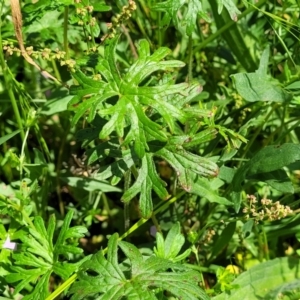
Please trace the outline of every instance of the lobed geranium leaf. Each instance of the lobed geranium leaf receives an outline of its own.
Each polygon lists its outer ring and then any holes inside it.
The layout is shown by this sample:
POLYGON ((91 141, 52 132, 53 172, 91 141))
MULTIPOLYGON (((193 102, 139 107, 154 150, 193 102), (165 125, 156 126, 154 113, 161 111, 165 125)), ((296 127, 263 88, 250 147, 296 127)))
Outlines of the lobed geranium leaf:
POLYGON ((193 180, 191 179, 190 172, 204 176, 209 176, 214 177, 218 175, 219 169, 215 163, 210 160, 191 153, 185 150, 181 147, 177 148, 177 146, 171 144, 161 149, 154 154, 161 157, 170 163, 170 164, 174 169, 178 177, 179 181, 181 185, 185 190, 190 191, 193 184, 193 180))
POLYGON ((40 300, 46 299, 47 294, 48 296, 49 290, 48 285, 50 280, 51 272, 52 274, 51 270, 49 270, 39 278, 38 279, 37 283, 34 288, 33 292, 29 295, 24 296, 22 299, 25 300, 29 300, 33 299, 40 300))
POLYGON ((123 194, 122 199, 125 203, 129 201, 139 193, 141 193, 140 198, 140 204, 141 212, 144 218, 149 218, 151 215, 153 206, 152 201, 152 197, 151 193, 153 189, 158 196, 162 199, 167 199, 169 195, 165 187, 166 186, 165 182, 161 180, 156 171, 154 163, 151 154, 146 153, 142 160, 142 165, 139 171, 139 174, 134 184, 123 194))
POLYGON ((122 159, 116 161, 106 166, 101 167, 99 172, 100 173, 95 175, 95 178, 99 180, 103 180, 111 177, 115 177, 119 179, 119 180, 123 177, 124 173, 130 169, 134 164, 135 163, 134 159, 136 159, 136 156, 131 154, 130 151, 125 151, 124 150, 122 159))
POLYGON ((181 261, 189 255, 191 251, 191 249, 187 249, 185 252, 180 255, 178 255, 185 241, 184 237, 181 233, 180 229, 180 225, 177 221, 172 227, 168 233, 166 239, 164 240, 161 233, 157 232, 156 235, 156 239, 157 245, 155 249, 154 247, 154 253, 155 253, 157 257, 165 258, 175 262, 181 261))
POLYGON ((100 140, 105 140, 109 138, 122 140, 116 147, 127 147, 131 151, 127 153, 120 151, 119 155, 104 153, 106 147, 111 148, 104 142, 105 147, 97 146, 97 152, 93 151, 93 157, 89 159, 89 163, 101 160, 105 157, 110 156, 118 160, 109 166, 102 167, 96 177, 101 180, 111 178, 111 183, 116 184, 120 181, 126 171, 135 164, 139 164, 138 176, 132 186, 124 194, 121 200, 128 202, 138 194, 142 217, 147 218, 151 216, 153 207, 152 198, 152 189, 162 199, 167 199, 169 195, 165 187, 166 185, 158 176, 153 159, 153 154, 166 160, 175 169, 182 187, 190 192, 193 181, 190 172, 204 176, 217 176, 218 168, 215 163, 185 150, 183 146, 190 148, 213 138, 217 130, 208 129, 202 133, 187 137, 187 141, 173 134, 178 130, 177 120, 183 124, 189 119, 199 119, 204 117, 211 118, 211 111, 193 107, 186 107, 188 103, 195 100, 203 88, 197 83, 182 83, 176 84, 172 78, 167 78, 154 85, 144 83, 146 78, 155 72, 168 70, 183 67, 185 63, 175 60, 164 60, 171 51, 167 48, 163 47, 156 50, 151 55, 149 42, 143 39, 138 43, 137 48, 139 56, 124 75, 120 72, 117 63, 116 47, 118 40, 117 36, 105 44, 104 57, 99 57, 96 69, 102 77, 99 81, 95 81, 79 71, 73 75, 79 86, 72 87, 76 95, 70 102, 70 109, 74 110, 76 104, 76 111, 73 121, 77 122, 81 116, 88 112, 88 122, 92 122, 96 115, 101 116, 101 120, 105 120, 101 126, 97 126, 100 140), (153 145, 161 142, 164 146, 154 150, 153 145), (182 140, 179 145, 175 143, 177 139, 182 140))
POLYGON ((29 285, 37 283, 33 291, 22 299, 45 299, 49 293, 49 278, 53 272, 64 279, 68 277, 77 270, 81 262, 75 263, 60 262, 60 255, 68 256, 70 254, 81 254, 83 250, 77 247, 77 243, 70 245, 69 239, 76 240, 84 235, 87 231, 85 227, 79 226, 71 228, 69 227, 73 215, 73 211, 69 211, 65 218, 57 240, 53 241, 54 232, 56 223, 54 215, 50 216, 47 230, 43 220, 40 216, 35 217, 34 222, 34 227, 30 227, 19 231, 18 236, 21 241, 21 250, 18 252, 13 252, 12 256, 14 260, 14 264, 10 267, 12 272, 5 276, 7 282, 20 282, 15 286, 14 295, 18 294, 29 285))
POLYGON ((234 2, 235 1, 229 0, 218 0, 218 12, 220 15, 223 9, 223 7, 224 5, 230 15, 231 19, 237 21, 237 18, 240 13, 241 13, 236 6, 234 2))
POLYGON ((119 274, 120 278, 123 278, 124 276, 124 275, 119 267, 118 262, 118 252, 117 254, 118 248, 118 236, 119 235, 115 234, 111 236, 108 243, 107 260, 115 269, 118 274, 119 274))
POLYGON ((217 130, 214 128, 208 128, 196 134, 195 134, 188 137, 182 145, 185 148, 192 148, 199 145, 200 144, 211 140, 215 138, 217 134, 217 130))
POLYGON ((143 257, 137 248, 132 244, 124 241, 120 241, 118 244, 126 256, 130 261, 131 265, 132 274, 136 274, 135 275, 139 274, 140 270, 142 269, 143 261, 143 257))
POLYGON ((201 2, 197 0, 188 1, 182 0, 170 0, 161 2, 152 7, 152 9, 163 12, 164 14, 161 24, 163 26, 168 26, 172 20, 175 26, 179 29, 184 28, 184 33, 191 36, 196 26, 197 17, 200 16, 207 21, 209 21, 208 14, 203 10, 201 2), (180 10, 181 14, 177 14, 180 10), (183 8, 187 5, 186 9, 183 8))
POLYGON ((110 82, 109 83, 113 85, 113 87, 118 88, 121 84, 122 79, 116 64, 116 47, 120 36, 116 36, 116 37, 110 40, 109 39, 105 45, 105 47, 104 58, 102 62, 105 67, 106 67, 108 71, 106 74, 107 76, 111 76, 111 80, 106 79, 110 82), (108 61, 106 62, 108 63, 104 63, 104 60, 108 61))
POLYGON ((145 40, 139 41, 138 50, 141 55, 129 69, 125 75, 120 74, 116 64, 116 47, 118 36, 106 44, 104 58, 99 57, 96 69, 102 75, 102 79, 98 81, 93 80, 85 75, 81 71, 77 71, 73 76, 79 85, 72 87, 72 92, 77 94, 69 103, 69 109, 76 111, 73 120, 74 125, 84 114, 88 112, 88 121, 91 122, 95 117, 97 112, 108 120, 102 128, 99 134, 100 139, 105 139, 115 131, 117 135, 125 139, 126 143, 134 141, 137 154, 141 159, 144 156, 147 145, 146 133, 155 139, 166 141, 167 137, 160 125, 150 120, 143 108, 142 104, 151 106, 163 117, 172 131, 174 130, 174 118, 183 122, 185 119, 185 113, 174 106, 170 102, 166 104, 165 97, 179 93, 188 85, 184 83, 165 86, 164 85, 152 86, 140 86, 141 82, 154 72, 167 70, 173 68, 183 67, 184 63, 174 60, 166 61, 162 61, 171 51, 166 48, 159 48, 150 56, 148 42, 145 40), (117 102, 113 105, 106 103, 108 99, 112 99, 112 97, 118 97, 117 102), (124 138, 124 128, 126 124, 130 124, 131 129, 124 138))
POLYGON ((114 157, 120 157, 125 156, 125 153, 129 153, 131 151, 127 150, 124 150, 126 151, 122 152, 118 143, 115 138, 110 140, 106 141, 99 144, 94 147, 89 149, 86 151, 87 159, 87 164, 89 165, 95 162, 96 161, 100 161, 104 160, 107 156, 114 157))
POLYGON ((180 229, 180 225, 177 221, 171 228, 165 240, 165 246, 167 257, 175 258, 177 256, 183 245, 185 240, 183 235, 181 233, 180 229))
POLYGON ((122 199, 125 203, 129 201, 139 193, 141 193, 140 198, 140 204, 141 212, 144 218, 150 218, 152 211, 153 206, 152 201, 152 188, 158 196, 162 199, 168 199, 169 195, 165 187, 166 186, 165 182, 161 180, 156 171, 154 163, 151 154, 146 153, 142 160, 142 165, 139 171, 139 174, 134 184, 126 191, 122 197, 122 199))
POLYGON ((133 245, 123 241, 117 242, 118 238, 118 234, 116 233, 109 239, 107 260, 101 250, 97 253, 88 261, 81 265, 81 270, 78 275, 78 279, 71 287, 72 300, 86 299, 91 296, 94 299, 146 299, 157 300, 157 291, 167 291, 177 297, 190 300, 203 299, 209 299, 205 292, 199 287, 200 274, 196 271, 192 271, 186 266, 174 263, 168 259, 152 256, 145 259, 137 248, 133 245), (129 258, 130 264, 124 271, 124 265, 121 272, 118 262, 117 244, 121 248, 127 258, 129 258))

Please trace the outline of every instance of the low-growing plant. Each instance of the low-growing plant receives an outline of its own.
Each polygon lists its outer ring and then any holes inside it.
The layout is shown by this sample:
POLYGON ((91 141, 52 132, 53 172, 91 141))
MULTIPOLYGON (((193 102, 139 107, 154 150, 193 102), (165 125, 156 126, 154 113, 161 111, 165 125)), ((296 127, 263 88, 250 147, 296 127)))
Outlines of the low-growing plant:
POLYGON ((0 62, 1 66, 1 129, 0 212, 0 292, 4 299, 208 299, 254 299, 258 297, 266 299, 297 299, 299 290, 298 275, 298 193, 300 150, 298 132, 299 80, 297 46, 299 4, 293 1, 277 3, 237 1, 193 0, 144 1, 40 0, 36 2, 11 0, 10 5, 1 0, 0 62))

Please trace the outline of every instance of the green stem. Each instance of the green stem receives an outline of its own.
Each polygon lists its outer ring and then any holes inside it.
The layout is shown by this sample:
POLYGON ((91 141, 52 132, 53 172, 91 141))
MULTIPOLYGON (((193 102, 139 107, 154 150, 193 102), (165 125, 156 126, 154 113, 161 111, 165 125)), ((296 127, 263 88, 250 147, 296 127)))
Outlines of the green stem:
POLYGON ((53 292, 45 299, 48 300, 53 300, 57 298, 61 293, 72 285, 75 281, 77 277, 77 273, 75 273, 66 281, 53 292))
POLYGON ((63 216, 65 215, 65 211, 63 201, 61 195, 60 175, 61 168, 62 166, 63 152, 65 145, 68 133, 70 129, 70 123, 68 120, 66 131, 65 129, 65 133, 62 138, 59 149, 57 162, 56 169, 57 174, 56 181, 57 182, 56 187, 57 194, 59 201, 59 207, 61 215, 63 216))
MULTIPOLYGON (((297 121, 296 123, 286 130, 285 134, 284 134, 280 136, 279 137, 276 141, 277 145, 278 144, 282 143, 282 141, 286 136, 289 133, 300 126, 300 121, 297 121)), ((292 122, 287 122, 290 123, 292 122)))
POLYGON ((22 212, 21 213, 24 219, 29 225, 31 228, 36 229, 33 223, 30 218, 27 214, 23 208, 18 210, 22 212))
POLYGON ((25 154, 26 142, 29 132, 30 128, 27 128, 22 144, 20 158, 20 180, 22 180, 23 168, 24 162, 25 164, 25 159, 26 155, 25 154))
MULTIPOLYGON (((224 32, 237 23, 238 22, 236 22, 232 20, 225 25, 216 32, 208 37, 205 41, 201 43, 196 47, 194 48, 198 51, 203 48, 207 45, 213 41, 217 38, 224 32)), ((245 11, 238 16, 238 20, 242 19, 244 17, 250 13, 254 11, 258 8, 262 6, 267 0, 260 0, 254 7, 250 7, 245 11)))
POLYGON ((148 35, 145 29, 140 17, 138 15, 136 20, 138 27, 140 30, 142 34, 147 40, 151 46, 152 48, 153 44, 152 46, 152 41, 148 35))
MULTIPOLYGON (((0 61, 4 79, 5 84, 11 104, 12 104, 13 111, 19 128, 22 141, 26 140, 25 139, 25 133, 23 127, 22 120, 20 114, 15 96, 13 91, 12 82, 13 82, 11 77, 8 71, 8 67, 5 61, 2 49, 3 49, 2 38, 2 33, 0 29, 0 61)), ((2 28, 2 21, 0 17, 0 28, 2 28)), ((2 12, 2 8, 1 6, 1 10, 2 12)))
POLYGON ((47 218, 47 212, 45 208, 48 207, 48 198, 49 200, 48 194, 50 190, 51 178, 50 173, 48 168, 43 168, 41 176, 42 179, 41 184, 41 201, 37 201, 36 204, 37 210, 37 214, 39 214, 45 221, 47 218))
POLYGON ((161 233, 162 234, 161 228, 157 219, 155 215, 153 213, 151 217, 152 220, 154 225, 155 225, 157 232, 161 233))
MULTIPOLYGON (((247 144, 243 154, 242 153, 241 159, 245 158, 246 155, 249 150, 254 142, 257 138, 257 137, 261 131, 262 130, 262 126, 259 126, 249 142, 247 144)), ((270 117, 274 111, 274 110, 276 107, 276 105, 274 105, 271 110, 266 116, 264 119, 266 124, 267 121, 270 117)))
POLYGON ((253 226, 254 234, 256 235, 258 244, 258 260, 262 263, 265 255, 265 252, 264 247, 265 247, 264 243, 264 239, 263 235, 260 231, 261 228, 256 225, 253 226))
POLYGON ((96 210, 99 204, 101 198, 102 192, 98 192, 96 198, 96 199, 93 204, 92 206, 94 210, 96 210))
MULTIPOLYGON (((192 251, 195 255, 198 267, 201 267, 201 263, 199 259, 198 250, 194 244, 192 247, 192 251)), ((198 270, 200 273, 200 277, 202 284, 204 290, 206 286, 205 284, 205 281, 203 275, 203 271, 198 269, 198 270)))
POLYGON ((57 65, 55 61, 56 60, 52 60, 52 67, 54 71, 55 76, 61 83, 62 81, 62 77, 61 79, 60 73, 57 67, 57 65))
MULTIPOLYGON (((160 11, 158 13, 158 20, 157 24, 158 28, 158 46, 161 47, 162 45, 162 31, 163 29, 161 27, 161 21, 162 15, 160 11)), ((159 0, 158 1, 159 3, 159 0)))
MULTIPOLYGON (((129 204, 130 203, 126 202, 124 204, 124 232, 126 232, 130 227, 130 219, 129 208, 129 204)), ((131 180, 131 170, 129 170, 125 173, 124 180, 125 180, 124 187, 124 192, 128 190, 130 188, 131 180)))
POLYGON ((134 59, 138 59, 138 54, 135 47, 134 42, 133 42, 129 33, 127 29, 124 25, 121 25, 123 31, 128 41, 131 51, 133 55, 134 59))
POLYGON ((188 83, 191 83, 193 79, 193 41, 191 36, 189 37, 188 46, 188 83))
POLYGON ((40 129, 37 123, 35 124, 34 125, 34 130, 40 145, 41 149, 43 149, 45 156, 49 163, 51 160, 50 152, 47 144, 44 138, 41 133, 40 129))
POLYGON ((68 19, 69 7, 67 6, 65 6, 64 15, 64 33, 63 37, 64 39, 64 50, 66 53, 66 58, 69 59, 69 55, 68 42, 68 19))
POLYGON ((262 225, 262 230, 263 242, 262 247, 265 259, 268 260, 270 260, 269 251, 267 236, 263 226, 262 225))
POLYGON ((112 213, 110 209, 107 197, 105 193, 102 193, 103 204, 105 209, 106 210, 109 217, 112 217, 112 213))
POLYGON ((95 38, 93 32, 93 28, 90 24, 89 26, 90 34, 92 45, 93 47, 96 46, 95 38))

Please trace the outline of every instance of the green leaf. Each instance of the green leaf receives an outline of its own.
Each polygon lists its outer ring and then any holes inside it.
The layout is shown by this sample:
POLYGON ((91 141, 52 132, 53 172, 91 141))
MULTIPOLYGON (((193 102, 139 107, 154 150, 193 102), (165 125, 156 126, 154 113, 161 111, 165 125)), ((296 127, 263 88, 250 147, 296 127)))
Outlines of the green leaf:
POLYGON ((12 272, 4 278, 10 283, 19 282, 14 289, 14 295, 18 294, 30 284, 38 282, 35 286, 34 290, 25 297, 25 299, 45 299, 49 293, 49 283, 50 277, 53 272, 64 279, 66 279, 77 270, 81 262, 75 263, 61 263, 60 260, 63 254, 67 259, 70 254, 77 254, 82 253, 82 249, 77 248, 77 239, 84 236, 87 231, 85 227, 80 226, 69 228, 71 220, 73 215, 73 211, 69 211, 65 218, 56 242, 52 242, 56 223, 54 215, 50 217, 47 230, 42 218, 38 216, 34 218, 34 227, 25 228, 19 231, 19 238, 21 241, 21 250, 12 254, 14 262, 11 267, 12 272))
POLYGON ((140 272, 143 268, 144 260, 143 262, 143 257, 137 248, 133 245, 129 243, 124 241, 120 241, 119 243, 119 247, 121 248, 123 252, 130 261, 131 263, 131 268, 132 274, 139 274, 140 272))
POLYGON ((178 255, 185 242, 184 236, 181 234, 180 229, 180 225, 178 222, 173 225, 168 233, 165 242, 162 236, 158 231, 156 234, 156 239, 157 245, 155 249, 154 247, 154 253, 155 253, 157 257, 159 257, 171 260, 171 261, 176 262, 180 261, 184 259, 190 254, 191 250, 192 249, 188 249, 183 253, 179 255, 178 255))
POLYGON ((267 71, 269 56, 269 48, 266 48, 264 51, 260 61, 260 65, 258 70, 253 73, 240 73, 231 75, 238 93, 247 101, 252 102, 259 101, 282 102, 286 102, 292 100, 292 95, 288 93, 280 86, 279 82, 267 75, 267 71))
POLYGON ((138 177, 133 185, 123 194, 122 199, 125 203, 129 201, 139 193, 140 193, 140 207, 143 218, 150 218, 152 213, 153 208, 152 199, 152 188, 161 199, 166 200, 169 196, 169 195, 165 187, 166 183, 160 179, 156 171, 154 163, 151 154, 146 153, 142 160, 142 165, 139 171, 138 177))
POLYGON ((22 268, 18 267, 13 267, 12 270, 18 273, 12 273, 6 276, 7 282, 12 283, 16 282, 21 280, 21 283, 18 284, 15 289, 14 292, 15 295, 19 293, 23 289, 31 282, 38 282, 34 289, 32 293, 31 293, 22 299, 45 299, 49 293, 48 288, 49 281, 51 273, 51 271, 46 268, 38 268, 30 270, 26 270, 22 268))
POLYGON ((282 258, 278 258, 262 263, 253 267, 249 270, 238 276, 239 277, 231 283, 240 287, 229 292, 231 293, 224 293, 213 298, 213 300, 223 300, 227 299, 234 300, 246 299, 250 300, 263 299, 277 299, 274 297, 273 291, 279 291, 280 287, 285 288, 288 283, 294 283, 294 280, 299 278, 300 274, 300 262, 298 258, 290 257, 286 257, 282 258), (272 298, 269 297, 273 294, 272 298))
POLYGON ((220 172, 218 178, 219 178, 224 181, 228 183, 231 183, 234 177, 235 171, 233 168, 225 167, 227 166, 223 166, 220 168, 220 172))
POLYGON ((82 116, 89 110, 89 119, 90 123, 94 118, 98 107, 104 101, 114 96, 118 95, 118 92, 110 89, 110 86, 106 82, 94 80, 84 75, 81 71, 76 71, 78 72, 72 74, 73 78, 81 85, 71 86, 71 93, 75 94, 75 95, 68 104, 68 109, 76 111, 75 115, 72 121, 72 124, 75 125, 82 116))
POLYGON ((154 72, 168 70, 183 67, 184 63, 174 60, 162 61, 171 51, 164 47, 157 49, 151 56, 149 44, 146 40, 141 40, 138 46, 139 57, 124 75, 121 75, 116 64, 116 47, 118 40, 118 36, 107 43, 105 47, 105 58, 99 57, 96 70, 101 73, 102 77, 101 81, 94 81, 78 70, 73 76, 80 86, 71 86, 71 92, 76 95, 69 103, 68 108, 75 111, 75 115, 73 119, 73 126, 88 111, 88 121, 91 122, 95 117, 97 113, 108 120, 99 133, 100 139, 105 139, 115 131, 119 137, 123 137, 126 145, 133 141, 134 148, 138 157, 142 158, 148 148, 147 143, 149 139, 156 139, 160 141, 167 141, 167 136, 161 124, 152 121, 144 109, 145 105, 154 109, 165 120, 171 131, 174 131, 174 119, 184 122, 186 118, 186 114, 165 99, 171 97, 180 92, 188 87, 186 83, 170 85, 144 86, 141 83, 154 72), (124 127, 130 123, 130 129, 124 137, 124 127), (115 104, 107 103, 114 98, 118 99, 115 104))
POLYGON ((296 81, 292 83, 285 87, 285 89, 290 90, 299 90, 300 88, 300 81, 296 81))
POLYGON ((92 191, 113 192, 120 192, 123 191, 119 188, 113 186, 106 182, 101 181, 93 178, 85 177, 84 178, 80 177, 60 177, 60 179, 67 183, 69 185, 76 188, 83 189, 87 191, 92 191))
POLYGON ((45 115, 52 115, 57 113, 62 112, 67 110, 69 101, 74 97, 69 95, 63 98, 59 98, 53 99, 48 101, 41 107, 40 114, 45 115))
POLYGON ((223 9, 223 6, 225 6, 228 12, 229 13, 232 20, 237 21, 237 18, 240 13, 240 12, 236 6, 234 2, 235 1, 229 0, 218 0, 218 12, 220 15, 223 9))
POLYGON ((61 25, 63 21, 61 17, 60 19, 61 12, 56 10, 51 10, 53 11, 48 11, 43 14, 42 18, 33 22, 28 26, 25 28, 25 32, 28 33, 40 32, 43 30, 51 28, 61 28, 61 25))
POLYGON ((219 169, 215 163, 208 159, 191 153, 181 148, 171 144, 157 151, 155 154, 156 155, 164 159, 172 166, 176 173, 178 177, 180 183, 183 189, 187 191, 191 191, 193 183, 190 173, 194 173, 203 176, 209 176, 214 177, 218 175, 219 169))
POLYGON ((249 175, 249 178, 257 180, 265 183, 277 190, 283 193, 294 193, 294 188, 290 178, 288 177, 286 172, 283 170, 279 169, 271 172, 262 173, 254 175, 250 177, 249 175))
MULTIPOLYGON (((106 122, 99 127, 99 139, 116 139, 116 136, 122 138, 122 145, 113 145, 113 149, 123 146, 129 148, 130 152, 110 150, 112 145, 108 146, 107 142, 93 150, 90 163, 109 156, 119 160, 108 166, 101 167, 99 174, 94 177, 99 181, 111 177, 111 184, 118 184, 125 172, 133 165, 139 163, 138 158, 142 160, 136 181, 123 195, 122 200, 128 202, 139 193, 140 208, 143 218, 151 217, 153 207, 152 198, 152 189, 162 199, 167 199, 169 195, 165 187, 165 183, 159 178, 155 168, 152 151, 154 144, 160 143, 166 145, 169 139, 169 131, 172 135, 178 126, 175 122, 179 121, 184 124, 188 118, 197 119, 210 114, 208 110, 182 107, 197 96, 201 91, 198 83, 189 85, 185 83, 175 84, 171 81, 160 81, 157 85, 144 84, 146 78, 155 72, 162 71, 185 66, 182 62, 175 60, 163 60, 170 52, 169 48, 161 47, 150 54, 150 44, 145 40, 141 40, 138 45, 139 58, 128 68, 125 74, 121 74, 117 66, 116 46, 118 41, 118 36, 105 44, 104 57, 98 57, 96 70, 101 73, 102 79, 98 81, 94 81, 81 72, 74 73, 74 78, 80 85, 72 87, 72 93, 76 95, 69 103, 69 109, 76 112, 73 121, 74 125, 85 113, 89 114, 88 119, 90 123, 97 114, 106 122)), ((177 145, 176 136, 171 138, 168 147, 160 147, 154 151, 156 155, 165 159, 171 164, 177 173, 182 187, 187 190, 191 189, 192 182, 188 170, 203 176, 216 176, 218 172, 218 166, 208 159, 199 156, 185 150, 177 145)), ((196 135, 188 147, 193 147, 213 138, 216 133, 216 129, 209 129, 196 135)), ((87 186, 84 178, 81 185, 87 186)))
POLYGON ((218 203, 222 205, 228 206, 232 206, 232 202, 229 201, 225 198, 218 195, 211 186, 211 185, 208 179, 198 177, 192 186, 190 192, 199 196, 207 199, 211 202, 214 203, 218 203))
POLYGON ((283 299, 286 297, 291 299, 295 295, 296 298, 298 294, 299 296, 300 286, 300 282, 298 278, 294 280, 294 281, 282 284, 282 285, 277 288, 272 289, 272 290, 265 295, 265 299, 268 300, 278 299, 283 298, 283 299))
POLYGON ((165 240, 165 248, 167 257, 164 258, 174 257, 178 254, 182 247, 184 243, 184 237, 181 233, 180 225, 179 222, 176 222, 171 228, 167 235, 167 236, 165 240))
POLYGON ((207 13, 203 10, 201 2, 197 0, 186 1, 182 0, 169 0, 162 2, 156 3, 156 5, 152 7, 153 10, 160 11, 164 13, 163 20, 162 18, 161 26, 167 26, 170 24, 171 20, 177 28, 181 31, 180 29, 184 28, 183 30, 186 35, 191 36, 196 26, 197 18, 200 17, 209 22, 209 17, 207 13), (186 4, 187 8, 185 9, 186 4), (178 13, 180 10, 180 14, 178 13))
POLYGON ((123 154, 123 158, 120 159, 106 166, 101 167, 99 174, 95 174, 95 178, 99 180, 103 180, 112 177, 116 180, 115 185, 122 178, 126 171, 128 171, 134 164, 135 163, 133 158, 137 158, 135 156, 130 153, 130 151, 126 151, 126 155, 124 151, 123 154))
POLYGON ((156 5, 152 7, 152 9, 157 11, 161 11, 165 13, 161 22, 161 26, 168 26, 173 19, 174 23, 178 23, 177 14, 184 2, 185 1, 171 0, 167 0, 169 1, 159 2, 161 3, 156 3, 156 5))
POLYGON ((21 299, 27 300, 36 299, 41 299, 39 300, 46 299, 46 298, 49 292, 49 288, 48 287, 50 279, 51 273, 51 271, 49 270, 39 278, 38 279, 37 283, 34 288, 33 292, 29 295, 27 295, 21 299))
POLYGON ((21 131, 19 130, 17 130, 11 133, 1 137, 0 140, 0 145, 1 145, 16 135, 21 131))
POLYGON ((215 128, 208 128, 195 134, 187 138, 183 144, 183 147, 188 148, 188 149, 199 145, 200 144, 211 140, 215 138, 218 132, 215 128))
POLYGON ((184 16, 185 20, 184 19, 183 25, 186 25, 186 34, 189 36, 191 36, 196 26, 198 16, 200 16, 208 20, 209 20, 208 16, 203 10, 202 6, 201 1, 195 0, 193 0, 188 2, 188 7, 186 15, 184 16))
POLYGON ((105 5, 104 1, 103 3, 95 3, 91 4, 93 5, 93 11, 100 12, 110 11, 111 9, 111 7, 106 5, 105 5))
POLYGON ((296 144, 288 143, 280 145, 268 146, 259 151, 247 164, 248 170, 248 175, 270 172, 280 169, 293 163, 300 160, 300 145, 296 144))
POLYGON ((129 153, 130 153, 130 150, 121 151, 120 147, 116 140, 112 139, 101 143, 95 147, 91 148, 86 151, 87 159, 87 165, 90 165, 95 162, 98 161, 98 162, 102 161, 107 157, 120 157, 124 156, 129 153))
POLYGON ((236 226, 236 222, 232 222, 228 224, 222 232, 220 236, 218 236, 215 242, 211 251, 211 255, 210 259, 211 261, 216 258, 217 255, 227 246, 228 246, 228 241, 230 241, 232 237, 235 232, 236 226))
POLYGON ((250 235, 252 233, 253 225, 254 225, 254 221, 253 219, 249 219, 243 226, 242 229, 242 233, 244 238, 247 238, 249 234, 250 235))
POLYGON ((253 72, 256 69, 257 65, 253 58, 253 54, 250 50, 249 42, 245 39, 245 35, 241 31, 236 21, 237 21, 238 10, 236 8, 233 0, 209 0, 210 6, 211 6, 215 22, 219 32, 222 32, 222 36, 233 55, 236 57, 240 65, 242 65, 245 70, 249 72, 253 72), (229 11, 224 10, 224 8, 220 14, 220 9, 224 4, 229 11))
POLYGON ((118 234, 113 234, 109 240, 108 245, 107 257, 107 261, 114 267, 119 276, 119 278, 121 278, 125 279, 124 275, 119 267, 118 262, 118 251, 117 253, 118 247, 118 234))
POLYGON ((293 188, 291 188, 291 184, 288 179, 284 176, 282 171, 276 173, 275 171, 282 169, 284 167, 296 162, 300 160, 300 146, 297 144, 288 143, 278 146, 268 146, 264 148, 255 154, 250 160, 237 170, 232 181, 232 200, 235 206, 235 210, 239 210, 240 204, 242 199, 240 193, 242 190, 242 182, 247 179, 260 178, 267 176, 268 181, 266 181, 280 190, 289 190, 289 192, 293 192, 293 188), (281 183, 284 186, 280 187, 281 183))
POLYGON ((251 159, 240 168, 236 173, 233 180, 234 184, 234 190, 238 190, 243 180, 249 176, 253 176, 259 174, 272 172, 278 170, 295 162, 300 160, 300 146, 296 144, 287 143, 280 146, 268 146, 264 148, 255 154, 252 159, 251 159))
POLYGON ((108 249, 108 255, 106 260, 101 250, 90 258, 91 259, 83 264, 78 275, 78 279, 72 286, 70 290, 73 300, 87 299, 88 296, 94 299, 152 299, 150 300, 161 299, 155 296, 155 290, 167 291, 177 297, 188 300, 205 299, 210 299, 199 286, 199 272, 191 270, 187 267, 180 264, 177 264, 165 259, 153 256, 144 259, 138 249, 133 245, 123 241, 119 242, 119 246, 130 261, 130 265, 124 269, 125 264, 121 269, 118 263, 117 242, 119 236, 115 233, 109 240, 108 249))

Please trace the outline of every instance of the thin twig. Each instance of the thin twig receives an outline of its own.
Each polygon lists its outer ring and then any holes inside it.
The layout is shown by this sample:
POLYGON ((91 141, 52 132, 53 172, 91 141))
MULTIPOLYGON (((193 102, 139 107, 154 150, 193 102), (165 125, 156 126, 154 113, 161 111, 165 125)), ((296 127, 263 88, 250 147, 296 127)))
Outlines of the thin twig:
POLYGON ((18 41, 21 52, 22 55, 27 62, 37 68, 46 79, 50 78, 51 79, 57 83, 61 84, 58 79, 53 76, 49 73, 41 68, 29 55, 26 50, 24 45, 22 33, 22 17, 19 0, 11 0, 10 3, 11 4, 12 16, 14 26, 16 37, 18 41))

